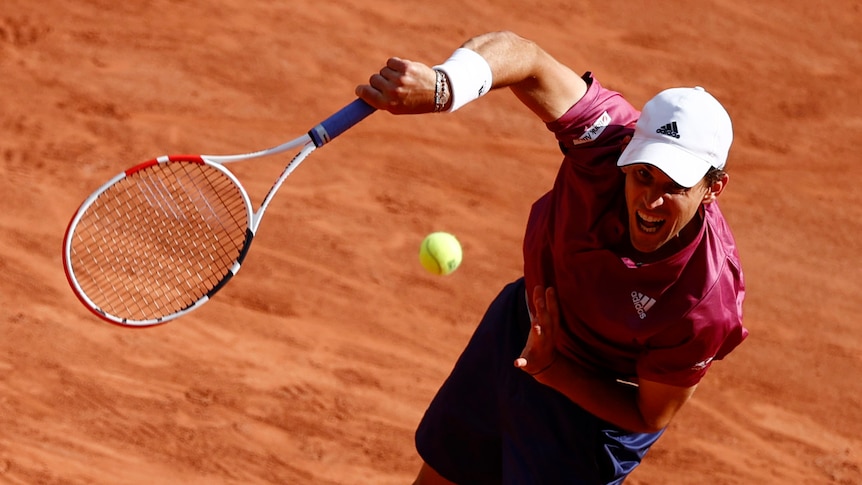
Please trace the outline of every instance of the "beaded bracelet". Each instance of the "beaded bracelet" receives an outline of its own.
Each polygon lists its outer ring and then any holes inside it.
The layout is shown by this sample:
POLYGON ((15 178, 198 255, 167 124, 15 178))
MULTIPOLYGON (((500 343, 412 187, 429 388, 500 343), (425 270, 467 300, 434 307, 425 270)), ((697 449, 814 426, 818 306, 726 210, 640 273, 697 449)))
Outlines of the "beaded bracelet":
POLYGON ((435 105, 434 112, 439 112, 443 111, 448 102, 450 97, 449 90, 449 80, 445 73, 439 69, 434 69, 436 74, 435 97, 435 105))

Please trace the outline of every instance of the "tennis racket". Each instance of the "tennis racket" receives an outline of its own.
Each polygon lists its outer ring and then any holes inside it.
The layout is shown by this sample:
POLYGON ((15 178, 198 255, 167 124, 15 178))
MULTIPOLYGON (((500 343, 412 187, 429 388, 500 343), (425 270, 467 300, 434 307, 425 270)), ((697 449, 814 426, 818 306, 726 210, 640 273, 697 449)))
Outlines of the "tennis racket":
POLYGON ((137 165, 115 176, 85 199, 70 221, 63 241, 63 265, 71 289, 88 310, 106 321, 125 326, 141 327, 161 324, 195 310, 212 298, 237 272, 246 256, 264 213, 281 185, 311 152, 327 143, 376 111, 361 99, 356 99, 300 137, 272 148, 239 155, 165 155, 137 165), (300 149, 276 180, 255 213, 248 194, 237 178, 222 164, 273 155, 296 149, 300 149))

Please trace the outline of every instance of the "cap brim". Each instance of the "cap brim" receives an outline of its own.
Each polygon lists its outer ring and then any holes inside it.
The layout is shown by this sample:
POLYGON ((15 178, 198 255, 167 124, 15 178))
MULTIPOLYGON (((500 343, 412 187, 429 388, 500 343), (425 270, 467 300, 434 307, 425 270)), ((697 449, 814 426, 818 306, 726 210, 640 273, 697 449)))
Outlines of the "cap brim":
POLYGON ((659 169, 678 184, 688 188, 695 186, 703 177, 711 167, 710 163, 670 143, 648 140, 640 140, 635 136, 621 155, 617 163, 618 167, 641 163, 652 165, 659 169))

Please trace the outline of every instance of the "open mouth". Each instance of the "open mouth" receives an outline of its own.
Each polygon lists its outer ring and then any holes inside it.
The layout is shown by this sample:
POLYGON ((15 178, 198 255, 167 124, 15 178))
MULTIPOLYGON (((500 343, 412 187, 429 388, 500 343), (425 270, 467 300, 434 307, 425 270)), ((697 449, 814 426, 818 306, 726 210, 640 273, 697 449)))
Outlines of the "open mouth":
POLYGON ((643 232, 648 233, 655 233, 662 227, 666 220, 660 218, 652 217, 637 211, 636 214, 637 225, 643 232))

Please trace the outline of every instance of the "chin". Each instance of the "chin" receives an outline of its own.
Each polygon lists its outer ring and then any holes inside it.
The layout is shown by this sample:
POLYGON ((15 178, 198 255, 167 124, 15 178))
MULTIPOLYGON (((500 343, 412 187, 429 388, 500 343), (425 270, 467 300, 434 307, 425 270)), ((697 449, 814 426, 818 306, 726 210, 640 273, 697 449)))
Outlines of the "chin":
POLYGON ((638 244, 633 244, 634 249, 643 254, 648 254, 652 253, 656 251, 661 247, 659 246, 653 246, 655 245, 646 246, 638 244))
POLYGON ((641 237, 637 238, 631 237, 631 244, 634 249, 641 253, 646 254, 652 253, 657 251, 663 247, 667 241, 665 238, 660 239, 656 237, 641 237))

